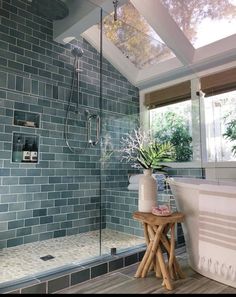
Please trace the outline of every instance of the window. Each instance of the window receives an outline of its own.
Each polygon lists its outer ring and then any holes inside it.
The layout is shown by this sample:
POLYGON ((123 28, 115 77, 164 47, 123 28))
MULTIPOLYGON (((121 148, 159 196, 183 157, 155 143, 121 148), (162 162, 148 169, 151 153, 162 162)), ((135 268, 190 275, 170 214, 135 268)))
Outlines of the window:
POLYGON ((186 101, 177 103, 157 108, 150 110, 150 126, 154 137, 157 141, 164 142, 169 141, 175 146, 176 152, 176 162, 184 162, 193 161, 192 132, 192 108, 191 99, 186 101))
MULTIPOLYGON (((202 126, 205 130, 205 138, 201 144, 200 137, 194 140, 198 142, 199 148, 202 144, 204 153, 203 159, 207 162, 217 162, 236 161, 236 91, 233 91, 204 98, 202 108, 203 108, 204 118, 202 118, 202 126)), ((193 108, 192 100, 185 101, 156 108, 150 110, 150 124, 151 130, 155 139, 161 142, 169 141, 176 147, 176 162, 188 162, 197 161, 198 149, 193 140, 193 134, 200 135, 200 128, 194 123, 193 108)))
POLYGON ((204 99, 205 127, 206 135, 206 140, 207 162, 236 161, 236 91, 231 91, 218 95, 208 97, 204 99))

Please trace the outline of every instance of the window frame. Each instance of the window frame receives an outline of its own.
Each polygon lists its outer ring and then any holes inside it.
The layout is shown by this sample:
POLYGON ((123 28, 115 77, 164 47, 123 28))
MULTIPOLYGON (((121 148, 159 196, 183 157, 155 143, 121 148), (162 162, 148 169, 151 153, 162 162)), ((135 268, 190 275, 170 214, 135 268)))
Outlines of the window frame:
MULTIPOLYGON (((198 125, 197 129, 199 130, 199 138, 192 134, 193 142, 198 143, 200 138, 200 143, 201 157, 200 161, 180 162, 171 162, 167 165, 173 168, 225 168, 229 167, 232 168, 236 168, 236 161, 227 161, 209 162, 207 159, 207 146, 206 142, 205 119, 205 114, 203 101, 204 100, 204 94, 201 90, 201 81, 200 77, 193 76, 195 77, 189 78, 191 82, 191 97, 190 99, 192 103, 195 100, 199 100, 199 110, 200 126, 200 130, 198 125)), ((146 92, 141 90, 140 95, 140 120, 141 124, 144 129, 150 129, 150 113, 144 103, 145 99, 146 92)), ((192 128, 194 131, 194 124, 192 128)), ((160 164, 166 164, 165 162, 160 164)), ((193 151, 194 154, 194 148, 193 151)))

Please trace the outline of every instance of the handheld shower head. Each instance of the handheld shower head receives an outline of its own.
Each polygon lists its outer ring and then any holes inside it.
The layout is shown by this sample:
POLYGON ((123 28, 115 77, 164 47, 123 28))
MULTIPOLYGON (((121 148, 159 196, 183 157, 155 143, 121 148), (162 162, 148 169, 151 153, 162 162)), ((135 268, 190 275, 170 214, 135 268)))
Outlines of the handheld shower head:
POLYGON ((75 46, 71 51, 71 53, 72 53, 74 57, 81 58, 83 56, 84 52, 82 48, 80 47, 75 46))

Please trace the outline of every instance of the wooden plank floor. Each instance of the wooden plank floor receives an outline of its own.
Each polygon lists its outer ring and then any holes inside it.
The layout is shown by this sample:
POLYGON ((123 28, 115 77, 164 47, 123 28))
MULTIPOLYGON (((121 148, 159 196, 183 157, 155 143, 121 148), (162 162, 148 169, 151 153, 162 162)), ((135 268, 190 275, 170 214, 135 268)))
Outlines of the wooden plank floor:
POLYGON ((195 272, 187 264, 186 254, 183 255, 177 256, 180 264, 187 277, 185 279, 179 280, 174 282, 174 290, 170 291, 166 290, 162 285, 162 280, 155 277, 153 272, 149 273, 147 278, 134 278, 138 263, 105 275, 93 279, 83 283, 61 291, 57 294, 188 294, 186 293, 195 294, 236 294, 236 289, 206 278, 195 272))

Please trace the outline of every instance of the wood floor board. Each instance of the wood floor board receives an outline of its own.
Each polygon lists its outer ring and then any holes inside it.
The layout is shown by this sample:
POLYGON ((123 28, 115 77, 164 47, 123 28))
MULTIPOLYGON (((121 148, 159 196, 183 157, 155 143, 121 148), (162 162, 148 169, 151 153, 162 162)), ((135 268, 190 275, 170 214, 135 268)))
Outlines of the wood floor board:
POLYGON ((224 294, 235 294, 236 296, 236 288, 231 287, 227 286, 219 293, 224 294))
POLYGON ((127 282, 119 285, 120 286, 112 287, 100 293, 113 294, 131 294, 135 292, 137 294, 148 294, 150 293, 158 287, 161 286, 162 280, 158 279, 154 276, 153 277, 143 278, 138 278, 140 279, 135 278, 131 279, 127 282))
POLYGON ((139 263, 135 263, 135 264, 128 266, 119 270, 119 272, 123 274, 128 276, 133 277, 138 267, 139 263))
POLYGON ((184 279, 178 280, 174 282, 173 283, 174 290, 170 291, 168 290, 163 286, 158 287, 158 288, 150 293, 154 294, 176 294, 181 287, 182 289, 182 286, 186 286, 193 281, 192 280, 191 278, 188 278, 184 279))
POLYGON ((101 276, 85 282, 81 284, 76 285, 68 289, 63 290, 58 293, 63 294, 76 294, 81 293, 81 294, 85 293, 92 294, 106 289, 120 284, 121 283, 125 282, 130 280, 131 279, 127 276, 117 272, 116 273, 108 274, 101 276))

